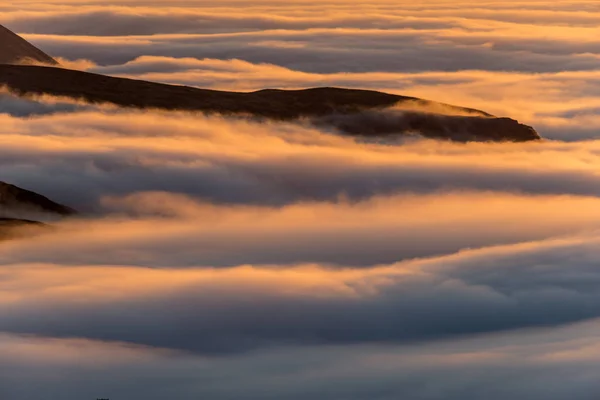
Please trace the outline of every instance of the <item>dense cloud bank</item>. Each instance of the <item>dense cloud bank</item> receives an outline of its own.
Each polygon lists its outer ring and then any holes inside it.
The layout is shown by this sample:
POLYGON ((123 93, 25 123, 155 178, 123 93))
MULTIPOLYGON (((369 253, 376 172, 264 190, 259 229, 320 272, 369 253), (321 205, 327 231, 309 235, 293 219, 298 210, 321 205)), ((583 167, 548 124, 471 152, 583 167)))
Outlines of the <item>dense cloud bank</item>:
POLYGON ((480 4, 453 1, 352 3, 343 0, 319 3, 173 1, 164 9, 152 1, 129 0, 110 5, 90 0, 25 1, 0 5, 0 20, 62 60, 65 67, 130 77, 211 88, 248 91, 269 87, 347 86, 376 89, 480 109, 532 125, 547 139, 534 143, 453 143, 409 138, 365 142, 306 122, 289 124, 179 112, 137 111, 48 97, 17 98, 4 90, 0 96, 0 178, 82 211, 81 217, 54 223, 52 230, 29 227, 28 238, 0 242, 0 398, 22 400, 43 398, 212 399, 532 399, 597 398, 599 365, 600 164, 597 24, 599 19, 596 1, 541 2, 517 1, 480 4))
POLYGON ((378 194, 441 192, 451 190, 484 190, 551 195, 565 194, 594 196, 598 194, 598 143, 594 141, 566 143, 551 141, 517 144, 457 144, 413 139, 367 142, 322 131, 308 125, 254 122, 242 119, 232 120, 186 113, 138 112, 65 103, 58 100, 51 103, 17 100, 7 109, 13 115, 0 115, 1 166, 0 179, 28 188, 34 188, 59 201, 81 210, 102 212, 101 199, 105 196, 121 196, 143 191, 162 191, 180 193, 209 201, 232 204, 283 205, 299 201, 336 200, 342 197, 352 201, 363 200, 378 194), (83 107, 77 113, 63 111, 83 107), (26 119, 14 116, 29 115, 26 119))
POLYGON ((3 396, 34 399, 40 393, 19 376, 26 370, 46 392, 70 399, 101 393, 159 398, 173 392, 183 400, 204 396, 224 398, 291 397, 389 398, 405 392, 416 398, 477 398, 482 379, 494 386, 498 397, 558 396, 530 379, 548 379, 560 371, 570 390, 597 390, 595 379, 582 380, 582 369, 598 360, 594 352, 599 304, 596 269, 600 202, 596 188, 599 144, 595 141, 507 144, 457 143, 415 140, 368 143, 301 124, 268 123, 187 113, 125 110, 109 106, 93 106, 50 97, 19 99, 5 92, 0 129, 1 178, 85 211, 83 218, 61 222, 28 239, 3 242, 0 247, 0 312, 3 396), (161 389, 145 377, 160 376, 161 389), (49 368, 60 378, 47 378, 49 368))
POLYGON ((95 397, 99 393, 127 397, 134 393, 135 397, 159 400, 174 396, 185 400, 199 397, 231 399, 280 398, 388 399, 401 397, 415 399, 478 399, 484 390, 486 398, 497 400, 511 398, 559 400, 568 397, 585 398, 599 394, 597 337, 600 328, 596 320, 583 324, 556 329, 525 331, 409 346, 352 346, 288 347, 230 357, 211 357, 195 356, 121 344, 68 339, 60 340, 6 335, 0 339, 0 347, 5 355, 0 362, 2 384, 0 393, 9 398, 33 398, 52 396, 70 399, 95 397), (14 385, 23 375, 35 381, 36 385, 14 385))
POLYGON ((508 2, 500 11, 493 5, 476 8, 430 1, 416 6, 407 2, 347 3, 329 4, 300 2, 281 5, 268 2, 239 3, 189 2, 182 6, 173 3, 169 9, 160 9, 138 2, 126 2, 113 6, 73 2, 49 8, 32 5, 28 13, 20 3, 16 10, 9 6, 1 15, 8 27, 30 36, 55 55, 69 57, 82 55, 101 63, 120 63, 142 55, 228 59, 232 56, 253 62, 263 61, 305 71, 320 72, 346 71, 361 72, 383 69, 389 71, 454 70, 458 69, 513 70, 528 72, 556 72, 566 70, 596 70, 598 45, 596 40, 598 16, 581 7, 573 9, 572 2, 563 2, 550 11, 539 9, 539 2, 531 2, 529 12, 522 12, 527 2, 508 2))
MULTIPOLYGON (((592 235, 462 252, 449 256, 411 261, 359 270, 343 268, 333 269, 318 265, 288 267, 276 266, 243 266, 219 270, 210 268, 164 269, 112 266, 61 266, 44 264, 8 265, 2 268, 3 284, 11 305, 0 317, 4 331, 48 336, 77 337, 133 343, 188 351, 207 355, 294 344, 298 345, 370 343, 406 343, 478 333, 539 326, 552 326, 599 317, 600 302, 597 247, 599 237, 592 235)), ((59 255, 50 258, 61 260, 59 255)))

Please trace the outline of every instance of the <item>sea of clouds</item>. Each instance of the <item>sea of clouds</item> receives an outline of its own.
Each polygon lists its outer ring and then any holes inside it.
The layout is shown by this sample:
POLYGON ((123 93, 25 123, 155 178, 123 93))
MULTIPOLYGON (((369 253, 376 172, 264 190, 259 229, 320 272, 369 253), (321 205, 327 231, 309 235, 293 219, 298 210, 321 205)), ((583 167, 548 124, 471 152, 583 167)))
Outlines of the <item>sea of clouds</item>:
POLYGON ((54 224, 55 230, 0 244, 0 398, 11 400, 114 398, 119 399, 214 399, 417 400, 594 399, 600 396, 600 122, 600 8, 595 1, 512 1, 480 3, 435 0, 419 2, 279 1, 174 1, 165 6, 152 1, 20 0, 17 5, 0 4, 0 22, 60 59, 66 67, 121 76, 218 89, 250 91, 270 87, 346 86, 381 90, 480 109, 534 126, 545 139, 534 143, 458 143, 412 139, 401 142, 366 142, 300 123, 261 122, 192 113, 132 110, 49 97, 17 98, 5 90, 0 93, 0 180, 33 190, 83 212, 83 217, 54 224))

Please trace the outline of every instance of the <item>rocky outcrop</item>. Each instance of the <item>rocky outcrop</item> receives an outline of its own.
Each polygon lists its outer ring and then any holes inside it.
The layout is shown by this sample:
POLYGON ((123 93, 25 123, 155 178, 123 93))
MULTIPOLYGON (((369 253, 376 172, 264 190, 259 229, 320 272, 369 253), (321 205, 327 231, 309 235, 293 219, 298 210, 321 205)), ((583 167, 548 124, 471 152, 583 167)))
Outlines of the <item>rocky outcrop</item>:
POLYGON ((521 142, 539 140, 540 136, 532 127, 522 124, 515 120, 508 118, 485 117, 470 115, 445 115, 422 112, 386 109, 388 110, 366 111, 345 115, 335 114, 316 119, 315 123, 324 127, 333 127, 342 132, 356 136, 381 138, 393 136, 413 134, 435 139, 444 139, 462 142, 476 141, 481 142, 489 141, 500 142, 504 141, 521 142))

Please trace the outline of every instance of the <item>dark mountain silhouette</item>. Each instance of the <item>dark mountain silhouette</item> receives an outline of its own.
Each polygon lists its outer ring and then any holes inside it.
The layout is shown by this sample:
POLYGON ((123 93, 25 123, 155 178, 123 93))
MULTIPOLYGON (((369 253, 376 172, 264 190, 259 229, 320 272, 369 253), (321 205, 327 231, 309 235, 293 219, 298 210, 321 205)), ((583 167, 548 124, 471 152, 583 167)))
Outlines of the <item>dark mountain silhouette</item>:
POLYGON ((0 241, 11 239, 30 237, 37 234, 46 232, 53 227, 33 219, 53 219, 75 215, 76 211, 66 206, 56 203, 49 199, 41 195, 0 181, 0 241))
POLYGON ((30 63, 32 62, 41 63, 52 65, 56 65, 57 63, 54 59, 22 38, 0 24, 0 64, 7 64, 30 63))
POLYGON ((63 217, 77 214, 75 210, 66 206, 57 203, 37 193, 17 187, 8 183, 0 182, 0 218, 4 218, 9 220, 14 219, 21 219, 20 215, 40 215, 61 216, 63 217))
POLYGON ((265 90, 249 93, 218 91, 113 77, 78 71, 49 67, 17 65, 0 65, 0 86, 4 85, 19 95, 47 94, 67 97, 93 103, 110 103, 125 107, 194 111, 227 115, 236 115, 286 121, 294 121, 302 119, 352 135, 375 137, 412 133, 418 133, 427 137, 466 141, 527 141, 541 139, 534 129, 509 118, 498 118, 479 110, 445 105, 414 98, 373 91, 332 88, 318 88, 302 90, 265 90), (441 107, 451 112, 441 114, 431 111, 441 107), (420 110, 413 109, 415 104, 420 106, 420 110), (405 110, 401 109, 406 105, 411 105, 405 110))

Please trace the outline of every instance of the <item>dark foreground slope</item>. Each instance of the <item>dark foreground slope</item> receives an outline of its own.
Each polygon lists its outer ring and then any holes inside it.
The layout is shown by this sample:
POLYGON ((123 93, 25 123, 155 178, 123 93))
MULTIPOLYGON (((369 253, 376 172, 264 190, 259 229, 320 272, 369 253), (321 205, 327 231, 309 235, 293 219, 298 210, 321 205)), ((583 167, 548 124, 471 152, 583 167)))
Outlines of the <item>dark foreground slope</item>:
POLYGON ((523 141, 536 140, 540 138, 534 129, 509 118, 497 118, 481 111, 451 106, 445 106, 453 115, 401 109, 403 104, 419 103, 424 107, 433 103, 418 99, 373 91, 332 88, 321 88, 289 91, 279 90, 265 90, 249 93, 228 92, 162 84, 137 80, 119 78, 51 67, 0 65, 0 83, 19 95, 38 94, 48 94, 73 98, 93 103, 111 103, 126 107, 197 111, 230 115, 242 115, 288 121, 305 118, 314 123, 334 128, 348 134, 379 137, 395 134, 417 133, 429 137, 457 140, 502 141, 523 141))
POLYGON ((14 64, 22 62, 39 62, 51 65, 56 65, 57 63, 54 59, 22 38, 0 24, 0 64, 14 64))

